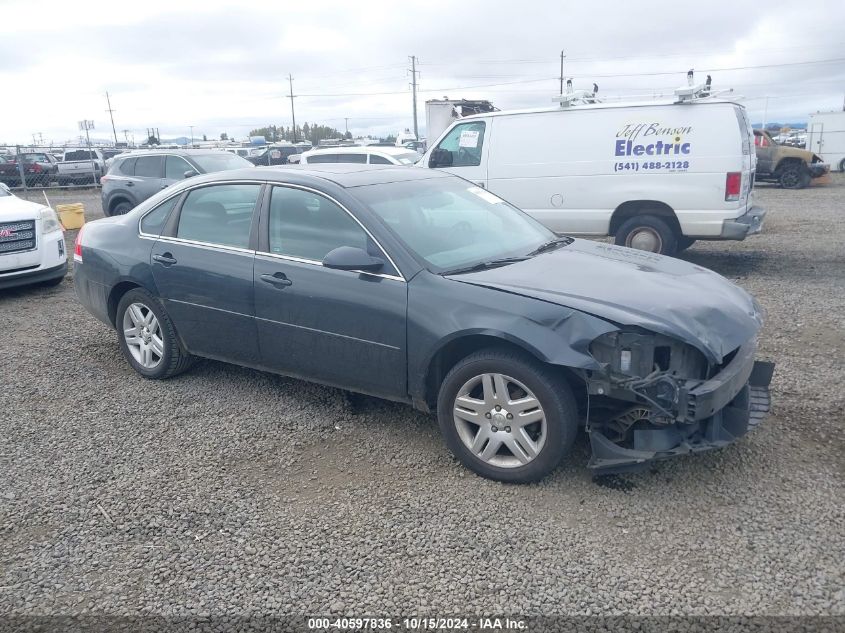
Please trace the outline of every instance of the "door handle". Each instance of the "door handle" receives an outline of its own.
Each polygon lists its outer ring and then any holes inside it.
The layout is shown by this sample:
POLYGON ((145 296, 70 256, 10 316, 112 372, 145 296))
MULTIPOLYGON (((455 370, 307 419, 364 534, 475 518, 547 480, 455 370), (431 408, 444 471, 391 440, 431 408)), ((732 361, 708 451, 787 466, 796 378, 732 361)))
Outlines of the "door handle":
POLYGON ((125 186, 132 187, 134 186, 134 182, 132 181, 127 181, 125 186))
POLYGON ((260 276, 261 280, 278 288, 283 288, 292 285, 292 281, 288 279, 284 273, 280 272, 277 272, 272 275, 268 274, 263 274, 260 276))
POLYGON ((166 266, 170 266, 178 262, 170 253, 165 253, 160 255, 158 254, 153 255, 152 258, 155 261, 161 263, 166 266))

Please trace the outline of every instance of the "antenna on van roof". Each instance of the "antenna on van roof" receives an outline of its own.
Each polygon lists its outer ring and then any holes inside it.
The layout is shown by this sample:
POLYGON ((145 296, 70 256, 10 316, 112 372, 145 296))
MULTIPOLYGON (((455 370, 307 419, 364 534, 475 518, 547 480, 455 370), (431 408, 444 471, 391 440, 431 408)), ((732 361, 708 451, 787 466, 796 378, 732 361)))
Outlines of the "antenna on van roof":
POLYGON ((673 91, 677 99, 674 103, 686 103, 701 99, 712 97, 722 94, 733 92, 733 89, 726 89, 715 93, 711 91, 712 77, 707 74, 705 83, 695 84, 694 79, 694 69, 690 69, 687 74, 687 79, 688 85, 679 87, 673 91))
POLYGON ((559 102, 561 108, 565 108, 577 103, 588 104, 597 103, 596 94, 598 91, 598 85, 594 82, 592 92, 585 90, 574 90, 571 78, 566 81, 566 93, 554 96, 551 101, 559 102))

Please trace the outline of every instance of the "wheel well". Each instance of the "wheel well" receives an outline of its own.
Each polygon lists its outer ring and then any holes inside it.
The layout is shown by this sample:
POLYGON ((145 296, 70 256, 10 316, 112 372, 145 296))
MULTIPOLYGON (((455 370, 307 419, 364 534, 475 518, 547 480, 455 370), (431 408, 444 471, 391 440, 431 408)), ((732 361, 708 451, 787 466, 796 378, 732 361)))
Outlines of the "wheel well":
POLYGON ((682 233, 677 217, 673 209, 663 202, 648 200, 641 200, 637 201, 629 201, 620 205, 615 209, 610 222, 609 235, 615 235, 624 222, 633 217, 640 215, 653 215, 667 220, 670 226, 676 234, 681 235, 682 233))
MULTIPOLYGON (((425 402, 430 411, 436 411, 438 394, 441 383, 452 368, 462 359, 479 350, 493 348, 511 351, 537 360, 536 356, 518 344, 491 335, 468 335, 451 341, 441 348, 432 359, 429 365, 425 381, 425 402)), ((561 366, 560 369, 563 377, 573 386, 577 384, 584 385, 581 380, 571 369, 561 366)))
POLYGON ((779 175, 782 170, 787 167, 791 165, 798 165, 806 167, 806 163, 802 159, 795 157, 789 157, 781 160, 778 164, 774 171, 775 175, 779 175))
POLYGON ((117 284, 111 291, 109 295, 107 304, 109 320, 114 327, 116 323, 116 313, 118 305, 125 294, 129 291, 135 288, 141 287, 140 285, 132 282, 125 281, 117 284))

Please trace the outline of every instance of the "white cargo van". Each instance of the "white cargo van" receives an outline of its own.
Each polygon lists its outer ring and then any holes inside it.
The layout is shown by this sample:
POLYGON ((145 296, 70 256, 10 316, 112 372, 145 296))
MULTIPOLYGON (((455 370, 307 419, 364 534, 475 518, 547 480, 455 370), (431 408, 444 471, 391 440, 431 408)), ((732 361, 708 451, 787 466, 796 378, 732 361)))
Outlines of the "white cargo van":
POLYGON ((440 168, 470 180, 528 212, 556 232, 575 235, 614 236, 617 244, 670 255, 699 240, 740 240, 761 230, 765 210, 752 205, 752 187, 756 162, 750 124, 742 105, 710 97, 685 101, 607 104, 593 102, 544 109, 490 112, 458 119, 432 144, 418 165, 423 167, 440 168))

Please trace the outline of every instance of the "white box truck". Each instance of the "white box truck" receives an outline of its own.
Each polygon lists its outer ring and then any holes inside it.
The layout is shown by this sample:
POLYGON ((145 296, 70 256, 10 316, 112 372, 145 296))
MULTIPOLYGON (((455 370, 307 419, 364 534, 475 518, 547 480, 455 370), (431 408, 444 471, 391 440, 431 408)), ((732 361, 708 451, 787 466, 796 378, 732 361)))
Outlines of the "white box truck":
POLYGON ((845 173, 845 111, 832 111, 830 112, 818 112, 809 115, 808 119, 806 149, 820 155, 831 168, 845 173))
POLYGON ((554 231, 573 235, 614 236, 617 244, 670 255, 690 246, 696 240, 740 240, 761 230, 765 211, 753 204, 752 188, 756 162, 751 127, 743 105, 714 97, 698 98, 694 96, 674 101, 606 104, 591 98, 577 105, 562 101, 561 107, 483 113, 455 120, 429 148, 418 166, 443 169, 472 181, 529 213, 554 231))

